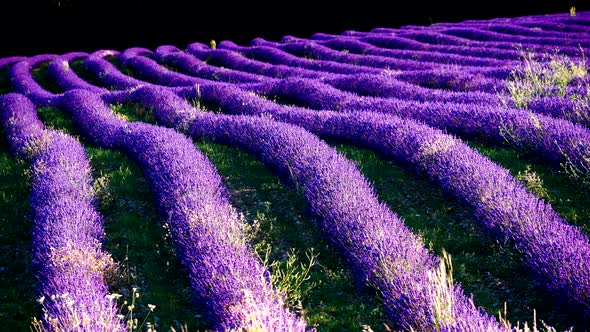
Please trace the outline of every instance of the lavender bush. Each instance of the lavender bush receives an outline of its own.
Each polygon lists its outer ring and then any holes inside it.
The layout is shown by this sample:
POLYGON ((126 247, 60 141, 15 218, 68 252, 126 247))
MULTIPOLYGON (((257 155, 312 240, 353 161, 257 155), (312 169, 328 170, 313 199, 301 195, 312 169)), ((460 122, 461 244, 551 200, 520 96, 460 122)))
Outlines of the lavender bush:
POLYGON ((104 231, 101 218, 96 209, 89 161, 81 144, 67 135, 46 129, 37 117, 34 104, 24 96, 17 94, 10 94, 0 97, 0 123, 4 128, 12 151, 31 163, 31 205, 33 224, 33 257, 38 281, 37 292, 44 309, 41 325, 46 329, 52 331, 125 331, 122 320, 117 317, 117 309, 105 283, 105 274, 114 268, 110 255, 102 250, 104 231))

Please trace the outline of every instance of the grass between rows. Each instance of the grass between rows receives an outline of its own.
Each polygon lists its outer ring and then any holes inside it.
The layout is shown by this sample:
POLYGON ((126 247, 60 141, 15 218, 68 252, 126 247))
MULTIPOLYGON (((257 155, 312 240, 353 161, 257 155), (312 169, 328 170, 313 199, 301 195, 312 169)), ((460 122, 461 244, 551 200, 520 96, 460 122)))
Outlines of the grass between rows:
POLYGON ((0 313, 1 329, 8 331, 28 331, 32 317, 37 315, 41 312, 35 308, 34 279, 32 271, 31 227, 29 199, 30 187, 29 172, 24 161, 17 160, 9 151, 4 132, 0 127, 0 313))
MULTIPOLYGON (((195 145, 210 158, 222 176, 231 194, 232 204, 244 215, 254 231, 252 241, 259 255, 264 256, 268 249, 270 262, 278 262, 277 268, 285 268, 284 261, 291 256, 296 267, 309 265, 308 255, 312 247, 317 257, 317 262, 312 268, 309 277, 303 284, 302 304, 308 322, 324 331, 336 331, 362 325, 380 326, 384 320, 379 300, 370 292, 358 289, 351 276, 338 257, 319 236, 319 231, 306 213, 302 195, 287 188, 258 161, 254 157, 235 148, 198 140, 195 145)), ((120 153, 97 148, 85 143, 97 181, 105 184, 100 197, 101 211, 105 217, 106 239, 105 247, 122 267, 120 276, 111 281, 112 292, 127 293, 131 287, 139 287, 144 303, 143 313, 147 312, 145 306, 149 303, 159 306, 155 313, 161 327, 169 326, 174 319, 192 328, 206 328, 198 319, 191 319, 192 304, 188 303, 191 292, 186 279, 171 283, 171 278, 180 278, 174 274, 184 276, 182 267, 176 262, 169 267, 170 273, 162 274, 162 265, 169 266, 174 259, 170 243, 161 229, 149 187, 138 168, 127 158, 120 153), (183 306, 173 302, 178 297, 186 299, 183 306), (170 285, 184 285, 180 293, 170 285), (167 257, 165 262, 160 258, 163 250, 167 257), (182 316, 182 309, 187 310, 188 315, 182 316)), ((39 112, 44 122, 51 127, 73 133, 71 121, 59 110, 43 107, 39 112)), ((119 108, 120 113, 132 121, 137 119, 129 108, 119 108)))

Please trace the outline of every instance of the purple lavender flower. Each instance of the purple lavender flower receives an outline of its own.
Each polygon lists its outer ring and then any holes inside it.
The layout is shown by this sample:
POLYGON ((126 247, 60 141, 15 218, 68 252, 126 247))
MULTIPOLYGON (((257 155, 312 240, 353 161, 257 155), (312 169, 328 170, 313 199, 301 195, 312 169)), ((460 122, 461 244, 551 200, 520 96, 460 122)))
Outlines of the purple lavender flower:
POLYGON ((500 324, 475 306, 456 284, 447 284, 443 290, 439 283, 434 282, 436 259, 427 252, 422 243, 387 207, 378 201, 371 187, 352 163, 313 135, 299 127, 278 123, 270 119, 245 116, 230 116, 196 111, 186 102, 167 90, 150 87, 143 87, 133 92, 129 98, 153 110, 156 118, 167 126, 183 129, 194 137, 200 137, 240 147, 256 155, 270 168, 276 171, 280 177, 301 187, 311 211, 320 221, 320 226, 327 240, 335 246, 347 260, 361 283, 367 282, 381 291, 387 309, 391 317, 402 327, 423 331, 446 329, 450 331, 462 331, 466 328, 500 331, 505 330, 500 324), (439 297, 442 291, 450 298, 444 301, 439 297), (445 308, 440 310, 441 300, 445 308))
POLYGON ((44 89, 36 82, 31 73, 31 69, 35 66, 41 63, 53 60, 57 56, 52 54, 48 54, 44 55, 39 55, 28 58, 24 61, 18 62, 11 67, 8 73, 9 79, 14 91, 23 94, 31 99, 36 105, 51 106, 57 102, 56 95, 44 89))
POLYGON ((49 76, 62 88, 67 91, 73 89, 83 89, 97 93, 106 93, 108 90, 104 88, 93 85, 80 78, 70 67, 70 63, 73 61, 86 58, 89 54, 82 52, 72 52, 60 56, 51 61, 48 67, 49 76))
POLYGON ((84 90, 72 90, 62 97, 61 106, 68 111, 84 136, 103 147, 123 150, 141 166, 150 182, 159 207, 170 228, 178 257, 187 270, 191 284, 195 292, 196 303, 203 307, 214 329, 224 330, 245 328, 273 331, 305 331, 305 323, 284 307, 283 295, 272 289, 268 277, 268 271, 251 252, 244 234, 242 220, 230 203, 228 195, 216 170, 206 157, 195 148, 191 140, 173 130, 142 123, 128 123, 118 118, 102 101, 98 95, 84 90))
MULTIPOLYGON (((568 224, 554 212, 549 204, 541 201, 529 192, 505 170, 479 154, 457 139, 422 124, 385 114, 365 113, 343 114, 327 111, 320 112, 278 105, 234 87, 218 85, 200 86, 200 95, 203 102, 219 106, 226 112, 245 114, 269 115, 276 119, 301 126, 321 137, 346 141, 353 144, 373 149, 387 157, 396 159, 426 173, 445 190, 475 209, 475 220, 500 238, 509 240, 513 247, 524 255, 524 260, 532 275, 537 276, 543 285, 571 307, 590 315, 590 244, 588 238, 577 228, 568 224)), ((186 91, 184 96, 189 96, 191 91, 186 91)))

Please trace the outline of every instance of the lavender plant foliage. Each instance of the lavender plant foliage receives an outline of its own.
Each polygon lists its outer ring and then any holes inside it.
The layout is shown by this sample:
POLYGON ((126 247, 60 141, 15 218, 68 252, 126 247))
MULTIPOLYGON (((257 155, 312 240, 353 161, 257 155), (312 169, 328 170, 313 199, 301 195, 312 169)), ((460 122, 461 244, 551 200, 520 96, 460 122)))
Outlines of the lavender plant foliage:
POLYGON ((191 86, 197 84, 201 84, 208 81, 172 71, 160 65, 153 60, 145 56, 145 54, 150 51, 143 49, 133 48, 124 51, 119 58, 119 61, 122 66, 137 71, 143 81, 152 81, 157 80, 159 85, 174 86, 191 86))
POLYGON ((551 206, 527 191, 522 184, 511 176, 509 172, 479 154, 457 139, 422 124, 385 114, 365 113, 342 114, 329 111, 320 112, 278 105, 234 87, 217 85, 199 87, 202 101, 219 107, 228 112, 243 114, 267 114, 278 120, 296 124, 322 137, 344 141, 373 149, 385 156, 403 162, 426 174, 446 191, 474 208, 476 221, 501 239, 507 240, 519 252, 523 253, 523 259, 531 274, 538 277, 541 284, 554 294, 572 310, 590 314, 590 244, 587 236, 581 233, 579 229, 568 224, 552 210, 551 206))
POLYGON ((89 55, 84 62, 84 66, 88 71, 96 76, 98 80, 102 82, 108 89, 127 89, 147 84, 145 81, 138 80, 123 74, 112 64, 104 58, 114 56, 121 54, 119 52, 108 50, 100 50, 89 55))
POLYGON ((582 126, 563 120, 549 117, 521 110, 501 109, 495 106, 430 102, 421 103, 390 98, 386 99, 363 97, 350 93, 346 93, 316 81, 300 79, 287 79, 250 88, 256 92, 269 96, 277 96, 286 102, 319 110, 366 111, 386 113, 421 121, 431 126, 445 130, 463 137, 477 137, 496 144, 508 144, 516 148, 535 153, 556 167, 565 167, 571 173, 586 176, 590 175, 590 146, 584 142, 590 142, 590 132, 582 126))
MULTIPOLYGON (((509 61, 466 55, 452 54, 437 51, 427 51, 407 49, 388 49, 380 48, 358 39, 341 36, 324 40, 317 40, 318 36, 314 35, 316 42, 335 50, 352 52, 358 54, 366 54, 405 59, 417 59, 421 61, 462 65, 477 66, 504 66, 511 63, 509 61)), ((282 42, 291 42, 291 38, 286 39, 283 36, 282 42)))
POLYGON ((442 29, 438 32, 448 35, 480 41, 507 41, 521 43, 525 44, 526 43, 545 46, 555 46, 562 47, 567 46, 576 48, 583 47, 588 47, 590 44, 590 40, 587 38, 555 37, 532 37, 488 31, 473 27, 453 27, 451 28, 442 29))
POLYGON ((323 75, 324 73, 312 71, 297 67, 293 67, 281 64, 272 64, 261 61, 257 61, 246 57, 237 52, 226 49, 224 45, 229 43, 228 49, 235 44, 227 41, 221 41, 219 44, 220 48, 212 49, 200 43, 193 43, 187 46, 186 51, 191 55, 203 61, 225 67, 255 74, 259 74, 277 78, 292 77, 290 76, 317 78, 323 75))
MULTIPOLYGON (((440 90, 422 88, 418 86, 406 83, 388 75, 373 75, 369 74, 349 75, 327 75, 323 73, 294 67, 289 67, 282 65, 272 65, 262 62, 245 58, 234 52, 223 50, 204 50, 198 47, 198 51, 192 52, 204 58, 214 53, 221 66, 227 67, 252 73, 258 73, 276 78, 291 76, 317 78, 339 89, 353 92, 363 95, 404 98, 422 101, 432 98, 437 98, 442 101, 466 103, 502 104, 501 99, 495 94, 476 92, 452 92, 440 90)), ((174 56, 179 60, 173 62, 168 55, 161 57, 163 63, 173 65, 177 64, 184 68, 199 67, 203 66, 197 58, 180 52, 173 52, 174 56)), ((150 66, 137 64, 135 68, 144 73, 147 69, 151 72, 157 72, 150 66)), ((157 82, 165 85, 170 80, 150 75, 152 82, 157 82)), ((257 76, 257 80, 268 82, 269 77, 257 76)), ((471 87, 472 80, 468 83, 463 83, 463 90, 467 90, 467 86, 471 87)), ((455 84, 459 84, 454 76, 448 79, 455 84)), ((432 77, 432 72, 424 72, 423 76, 432 77)), ((192 71, 191 75, 201 76, 200 72, 192 71)), ((491 86, 487 90, 491 91, 495 88, 491 86)), ((182 80, 177 85, 183 85, 182 80)))
POLYGON ((37 105, 50 106, 55 105, 56 101, 55 94, 45 90, 36 82, 31 73, 32 68, 41 63, 53 60, 57 56, 52 54, 45 55, 40 55, 28 58, 24 61, 19 62, 13 65, 8 72, 8 76, 14 92, 20 93, 28 97, 37 105))
POLYGON ((494 331, 505 330, 493 318, 474 306, 470 299, 465 296, 457 284, 446 290, 454 296, 452 306, 443 312, 444 319, 439 318, 435 294, 440 291, 432 280, 436 259, 428 253, 420 239, 404 226, 402 221, 377 199, 371 187, 352 163, 313 135, 299 127, 278 123, 269 119, 245 116, 232 116, 201 112, 193 109, 186 102, 167 90, 145 87, 134 91, 130 98, 153 110, 155 117, 167 126, 181 128, 193 136, 240 147, 256 155, 282 178, 302 188, 312 214, 319 218, 320 226, 327 240, 343 254, 355 272, 358 280, 362 283, 367 282, 381 291, 387 309, 392 319, 402 327, 423 331, 433 331, 440 328, 447 331, 463 331, 465 327, 494 331))
POLYGON ((380 74, 384 69, 367 67, 361 67, 350 64, 345 64, 332 61, 321 60, 303 59, 280 50, 266 46, 257 46, 245 47, 236 45, 227 41, 217 47, 235 51, 249 57, 274 64, 280 64, 303 68, 329 72, 339 74, 354 74, 362 72, 380 74))
POLYGON ((14 64, 15 63, 23 61, 27 59, 26 57, 20 56, 12 56, 14 57, 10 57, 0 58, 0 69, 4 69, 14 64))
MULTIPOLYGON (((570 123, 528 113, 523 111, 507 110, 500 111, 494 107, 482 107, 459 104, 444 104, 428 102, 420 103, 408 102, 397 99, 382 99, 359 97, 353 94, 342 92, 320 83, 307 80, 287 80, 275 81, 251 87, 255 91, 278 96, 288 102, 294 102, 319 109, 365 110, 389 112, 402 116, 421 120, 440 128, 444 128, 458 134, 469 136, 477 135, 496 143, 507 142, 515 146, 538 153, 557 165, 563 164, 571 173, 584 175, 589 171, 587 146, 579 143, 588 134, 585 129, 574 126, 570 123)), ((152 66, 157 66, 151 59, 143 58, 152 66)), ((113 73, 116 77, 123 76, 119 71, 113 73)))
POLYGON ((83 89, 97 93, 106 93, 108 90, 104 88, 93 85, 80 78, 70 67, 70 63, 74 61, 86 58, 89 54, 82 52, 72 52, 60 56, 51 61, 48 67, 48 74, 58 85, 66 91, 73 89, 83 89))
POLYGON ((520 56, 518 51, 512 48, 511 49, 491 48, 484 45, 472 45, 468 46, 447 44, 443 43, 429 43, 407 37, 397 36, 392 36, 380 34, 363 34, 360 36, 344 36, 354 38, 385 49, 408 49, 413 50, 436 51, 454 54, 508 60, 517 60, 520 56))
POLYGON ((195 148, 191 140, 173 130, 142 123, 128 123, 116 117, 97 94, 81 90, 72 90, 62 97, 61 106, 71 114, 75 123, 87 138, 103 147, 123 150, 141 166, 150 182, 159 207, 170 229, 178 257, 187 270, 190 282, 195 292, 196 302, 202 307, 214 329, 223 331, 235 329, 278 331, 304 331, 306 324, 284 308, 283 295, 272 289, 269 280, 268 271, 250 251, 243 229, 242 220, 229 201, 228 193, 223 186, 219 175, 206 157, 195 148))
POLYGON ((6 133, 11 150, 31 163, 31 195, 30 200, 33 223, 33 260, 38 281, 37 292, 44 309, 42 321, 43 327, 49 331, 126 331, 121 319, 117 317, 116 303, 110 297, 104 275, 114 267, 110 256, 102 250, 104 231, 101 218, 96 209, 89 161, 81 144, 67 135, 46 129, 37 117, 35 105, 23 95, 11 93, 0 97, 0 122, 6 133))
POLYGON ((261 38, 257 38, 251 41, 252 46, 271 47, 302 57, 344 63, 349 63, 354 64, 360 67, 364 66, 380 68, 388 68, 392 70, 414 70, 429 69, 433 68, 433 63, 429 62, 421 62, 412 60, 392 58, 366 54, 361 55, 339 52, 322 45, 312 40, 305 40, 301 39, 296 42, 284 43, 277 43, 269 42, 261 38))
POLYGON ((263 79, 259 75, 235 70, 228 68, 221 68, 209 65, 200 59, 184 52, 177 48, 172 46, 159 46, 154 53, 155 60, 163 64, 177 68, 180 72, 214 81, 222 81, 230 83, 236 83, 257 82, 263 79))
MULTIPOLYGON (((504 40, 482 42, 448 34, 445 34, 432 30, 426 31, 410 31, 399 34, 402 37, 410 38, 424 43, 460 46, 482 46, 492 48, 497 48, 503 50, 514 50, 518 47, 524 48, 539 53, 552 53, 557 49, 556 45, 546 45, 535 43, 519 41, 508 37, 504 40)), ((559 51, 569 56, 577 56, 581 53, 579 48, 576 43, 568 45, 563 45, 559 46, 559 51)), ((372 32, 374 33, 362 33, 361 36, 373 36, 377 35, 383 37, 389 38, 388 34, 372 32)), ((587 55, 590 54, 587 50, 583 52, 587 55)))

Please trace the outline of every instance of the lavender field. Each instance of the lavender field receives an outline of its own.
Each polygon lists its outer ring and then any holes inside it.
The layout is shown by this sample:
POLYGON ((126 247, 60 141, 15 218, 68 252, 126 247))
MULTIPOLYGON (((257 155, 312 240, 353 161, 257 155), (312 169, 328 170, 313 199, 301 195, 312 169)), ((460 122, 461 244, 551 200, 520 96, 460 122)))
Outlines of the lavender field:
POLYGON ((173 46, 0 58, 0 327, 9 331, 486 331, 585 331, 590 329, 590 85, 587 58, 590 54, 590 12, 568 13, 343 32, 337 35, 319 32, 306 38, 287 36, 276 42, 257 38, 245 47, 227 40, 173 46))

